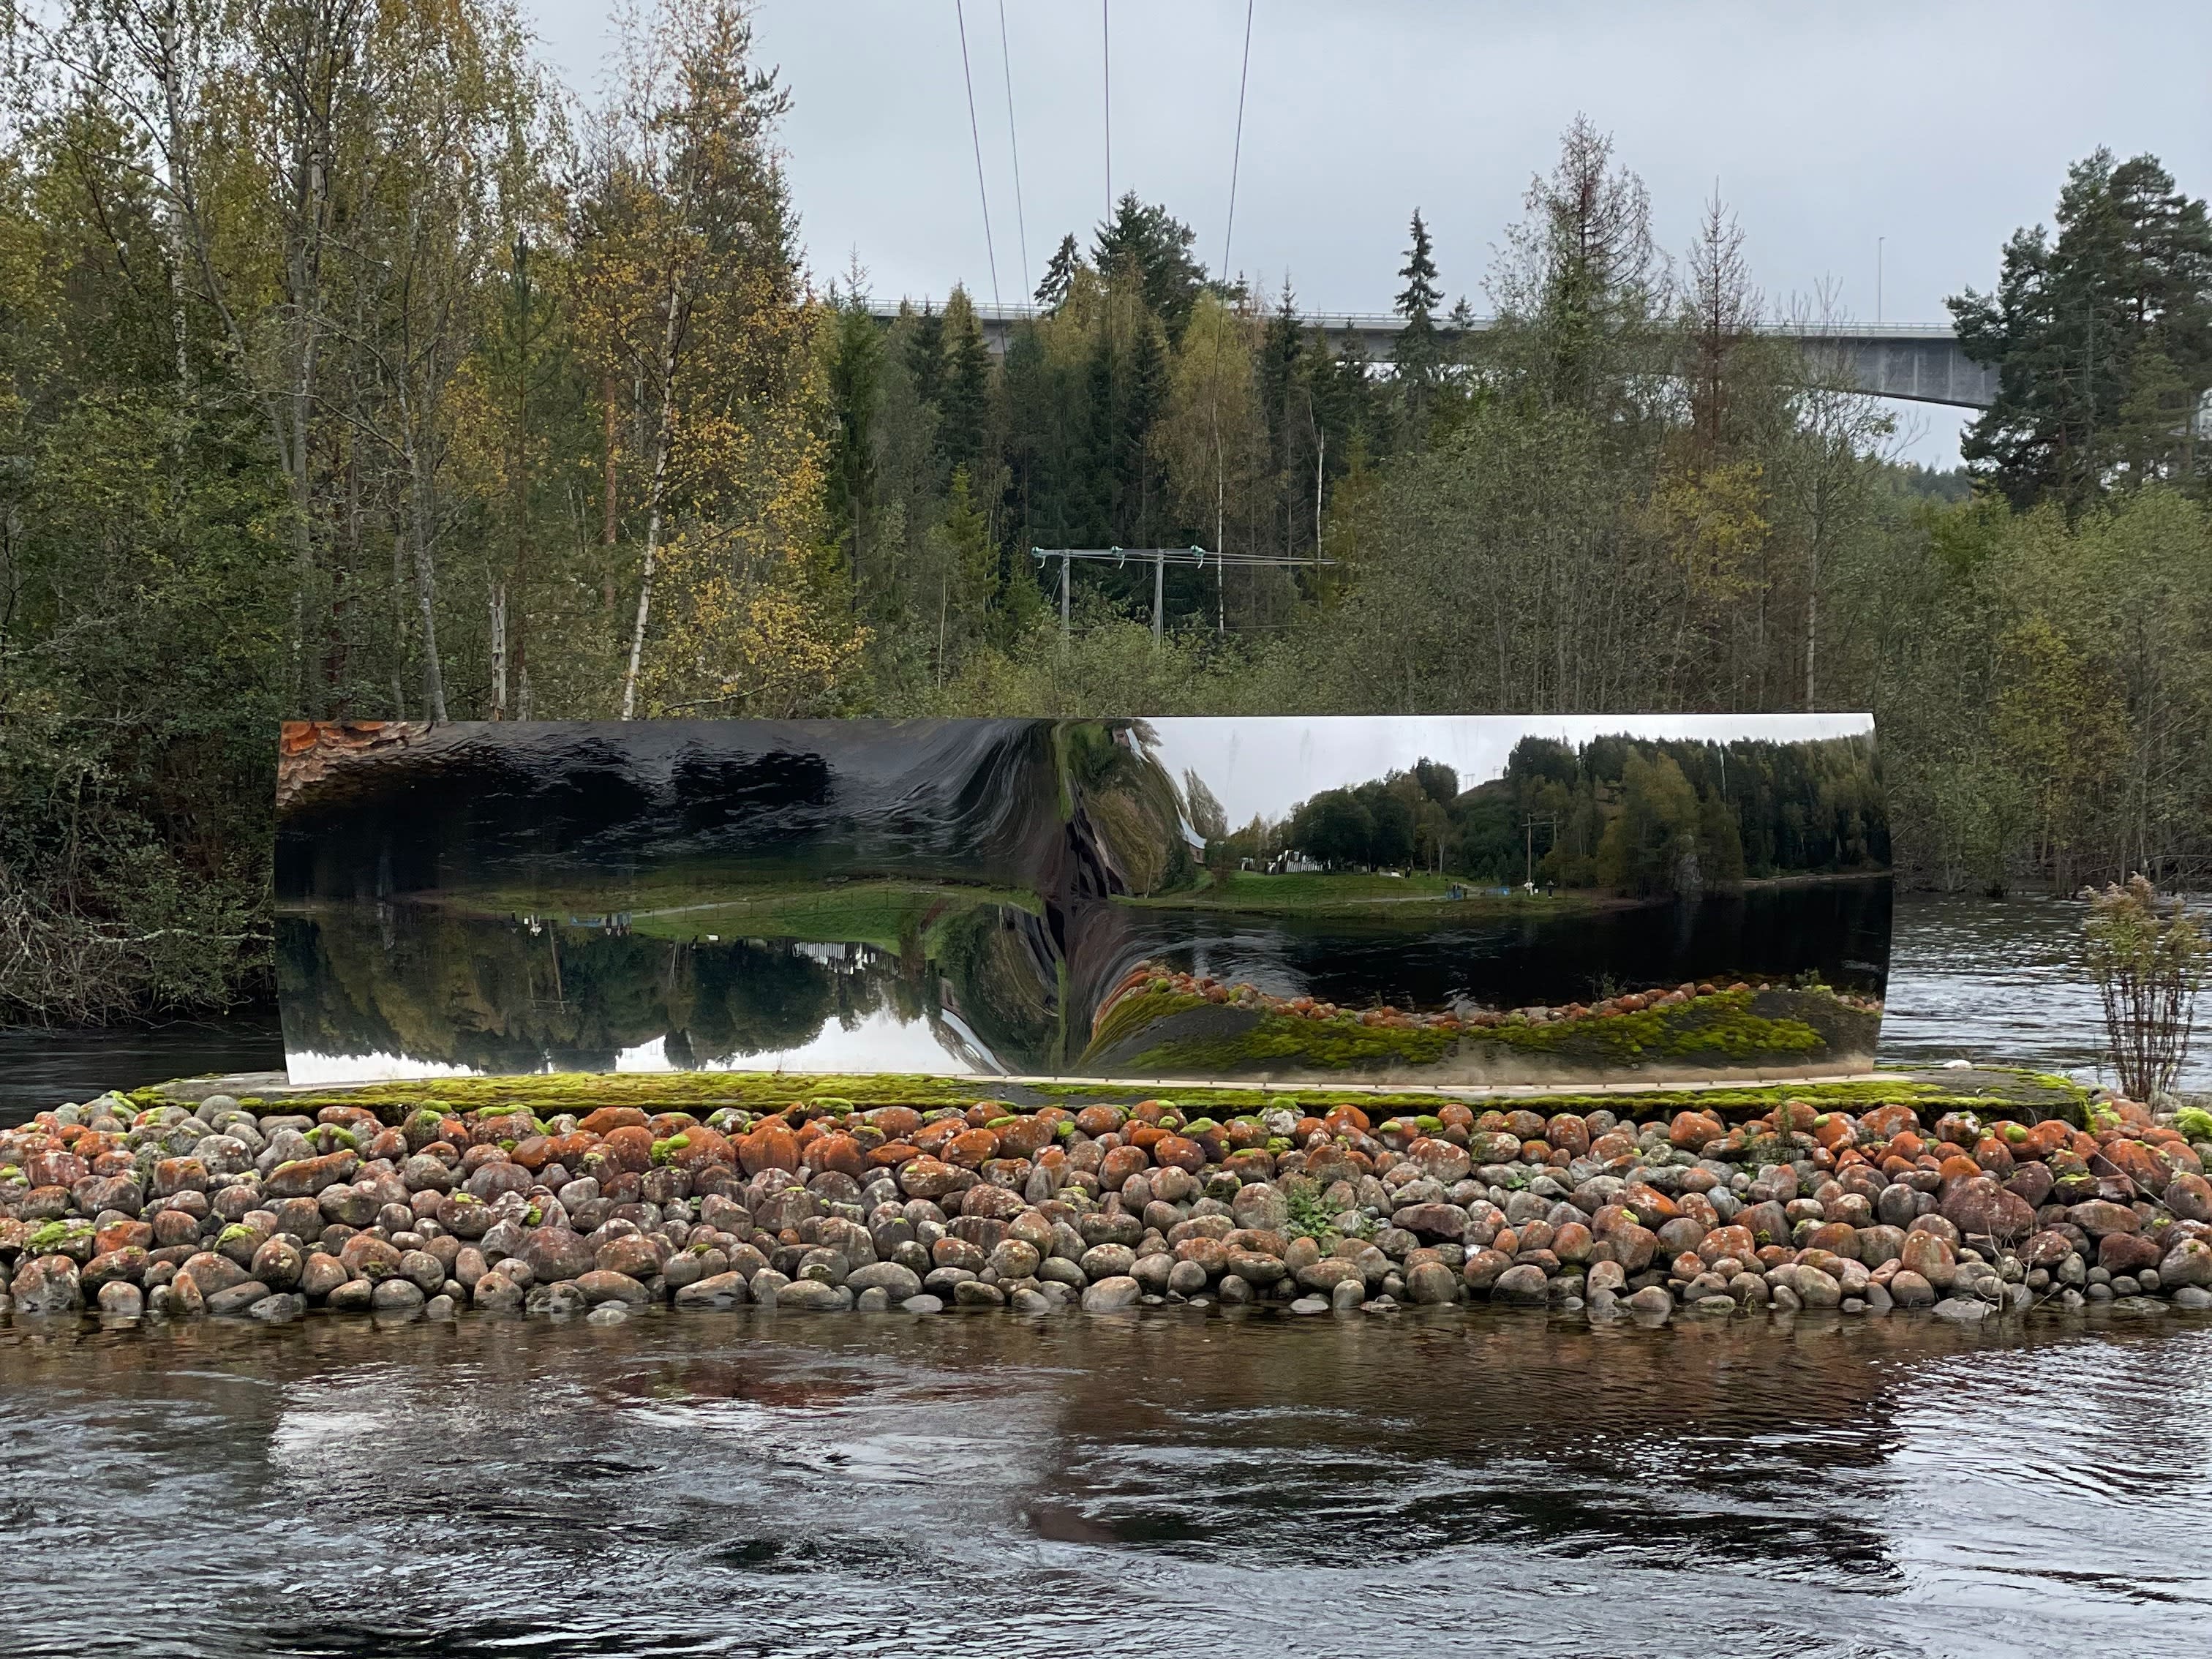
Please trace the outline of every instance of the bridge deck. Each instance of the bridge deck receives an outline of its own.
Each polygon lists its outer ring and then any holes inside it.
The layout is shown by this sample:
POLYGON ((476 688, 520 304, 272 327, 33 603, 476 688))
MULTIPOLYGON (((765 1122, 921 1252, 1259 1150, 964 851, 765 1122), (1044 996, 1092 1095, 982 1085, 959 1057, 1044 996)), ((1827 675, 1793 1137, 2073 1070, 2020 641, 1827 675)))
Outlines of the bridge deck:
MULTIPOLYGON (((1988 408, 1995 397, 1996 372, 1969 360, 1958 345, 1955 331, 1947 325, 1861 324, 1800 325, 1770 325, 1760 331, 1796 343, 1810 357, 1843 367, 1857 390, 1886 398, 1966 408, 1988 408)), ((1306 325, 1320 328, 1339 349, 1356 338, 1367 356, 1379 363, 1391 361, 1405 319, 1394 313, 1309 313, 1306 325)), ((983 304, 975 307, 987 343, 1000 354, 1018 325, 1048 314, 1042 306, 983 304)), ((1466 331, 1479 334, 1495 326, 1495 319, 1478 318, 1466 331)), ((897 314, 896 307, 878 307, 874 314, 886 321, 897 314)))

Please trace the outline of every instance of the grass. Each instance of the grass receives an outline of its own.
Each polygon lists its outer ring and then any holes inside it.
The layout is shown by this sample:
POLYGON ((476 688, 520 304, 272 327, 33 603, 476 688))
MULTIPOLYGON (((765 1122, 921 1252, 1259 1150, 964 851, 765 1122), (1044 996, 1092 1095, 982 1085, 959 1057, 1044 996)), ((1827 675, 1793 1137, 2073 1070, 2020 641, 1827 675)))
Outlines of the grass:
POLYGON ((630 933, 647 938, 687 942, 711 933, 725 939, 758 938, 864 944, 896 953, 904 939, 922 933, 945 912, 1000 905, 1042 915, 1041 896, 1030 890, 893 878, 832 883, 816 879, 753 884, 694 872, 670 871, 573 885, 532 888, 459 888, 424 896, 435 907, 465 915, 493 917, 627 915, 630 933))
POLYGON ((1447 875, 1416 872, 1400 877, 1347 872, 1271 875, 1242 871, 1212 874, 1194 890, 1145 898, 1123 898, 1115 902, 1130 907, 1267 915, 1370 914, 1401 908, 1424 915, 1441 908, 1455 915, 1534 911, 1554 915, 1592 908, 1596 901, 1591 895, 1563 894, 1550 897, 1532 897, 1519 892, 1502 898, 1495 890, 1447 875), (1447 894, 1455 882, 1468 896, 1455 902, 1447 894))

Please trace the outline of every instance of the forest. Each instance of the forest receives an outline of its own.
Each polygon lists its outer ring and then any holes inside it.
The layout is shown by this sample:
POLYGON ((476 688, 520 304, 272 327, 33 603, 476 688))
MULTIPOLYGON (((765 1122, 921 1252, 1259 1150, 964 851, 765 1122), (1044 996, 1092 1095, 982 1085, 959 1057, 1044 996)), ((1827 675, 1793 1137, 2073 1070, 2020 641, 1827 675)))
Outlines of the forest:
POLYGON ((0 125, 0 1019, 94 1021, 265 998, 273 982, 268 864, 279 719, 1873 709, 1902 878, 1942 889, 2073 888, 2141 869, 2165 884, 2201 883, 2212 848, 2212 529, 2197 441, 2212 366, 2212 225, 2158 160, 2095 152, 2068 171, 2050 223, 2022 228, 1952 303, 1961 338, 2001 383, 1952 474, 1901 464, 1897 419, 1787 338, 1832 308, 1755 289, 1743 229, 1716 198, 1687 248, 1660 247, 1647 191, 1595 119, 1577 119, 1486 269, 1447 271, 1420 211, 1374 270, 1406 325, 1392 364, 1336 354, 1301 313, 1292 276, 1208 271, 1171 206, 1126 195, 1106 222, 1066 235, 1002 359, 960 289, 878 320, 866 269, 810 258, 778 144, 791 94, 759 56, 740 0, 659 0, 618 27, 602 97, 562 87, 503 0, 250 0, 232 8, 89 0, 6 19, 9 97, 0 125), (1307 562, 1282 568, 1171 568, 1158 644, 1148 569, 1078 567, 1066 634, 1032 547, 1190 545, 1307 562))

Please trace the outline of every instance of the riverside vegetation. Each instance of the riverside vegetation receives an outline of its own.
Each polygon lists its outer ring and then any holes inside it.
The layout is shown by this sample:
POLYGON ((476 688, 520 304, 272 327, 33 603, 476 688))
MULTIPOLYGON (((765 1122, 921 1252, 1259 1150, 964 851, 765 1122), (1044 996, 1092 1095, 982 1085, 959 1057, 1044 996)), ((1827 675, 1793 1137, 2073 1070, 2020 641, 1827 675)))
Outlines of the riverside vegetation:
POLYGON ((740 1080, 553 1078, 441 1084, 443 1100, 411 1084, 276 1103, 211 1094, 191 1108, 155 1090, 61 1107, 0 1136, 0 1254, 13 1317, 301 1319, 313 1308, 398 1319, 539 1316, 618 1322, 665 1304, 687 1315, 751 1307, 787 1312, 1109 1314, 1142 1308, 1382 1313, 1480 1303, 1584 1316, 1721 1319, 1808 1310, 1868 1316, 1919 1311, 1970 1323, 2049 1307, 2141 1314, 2212 1308, 2212 1116, 2044 1086, 2058 1114, 2030 1123, 1911 1079, 1840 1085, 1726 1122, 1730 1095, 1673 1113, 1578 1097, 1480 1111, 1469 1104, 1268 1101, 864 1105, 787 1078, 755 1085, 795 1097, 676 1111, 651 1094, 744 1093, 740 1080), (647 1101, 563 1110, 593 1094, 647 1101))
POLYGON ((132 5, 9 8, 0 145, 0 1018, 59 1023, 226 1005, 268 995, 271 738, 281 718, 1873 708, 1905 878, 1954 888, 2201 878, 2212 817, 2212 534, 2195 410, 2212 378, 2212 235, 2204 207, 2151 157, 2087 156, 2063 180, 2054 221, 2008 243, 1991 287, 1953 301, 1966 349, 2001 372, 1999 398, 1967 438, 1965 477, 1896 465, 1892 416, 1759 324, 1820 321, 1830 306, 1769 304, 1748 283, 1743 232, 1716 200, 1678 262, 1661 253, 1647 193, 1595 124, 1577 120, 1485 275, 1480 306, 1447 297, 1448 250, 1492 239, 1435 202, 1413 217, 1394 303, 1406 323, 1390 370, 1333 352, 1281 282, 1205 269, 1190 226, 1131 195, 1049 260, 1036 318, 994 359, 964 291, 876 320, 862 271, 809 272, 775 137, 787 102, 735 0, 660 0, 617 34, 606 99, 586 109, 552 79, 504 0, 180 8, 152 27, 132 5), (1030 547, 1192 545, 1336 563, 1168 572, 1164 641, 1152 641, 1149 571, 1082 568, 1064 641, 1030 547))

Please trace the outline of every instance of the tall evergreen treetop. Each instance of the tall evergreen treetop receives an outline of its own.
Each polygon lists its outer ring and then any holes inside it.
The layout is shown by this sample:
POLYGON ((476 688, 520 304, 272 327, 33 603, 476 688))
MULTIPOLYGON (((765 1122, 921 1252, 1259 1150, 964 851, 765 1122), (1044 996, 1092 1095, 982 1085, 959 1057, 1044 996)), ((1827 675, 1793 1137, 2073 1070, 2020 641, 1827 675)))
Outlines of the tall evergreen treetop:
POLYGON ((1407 264, 1397 273, 1407 279, 1407 285, 1395 298, 1393 308, 1411 324, 1428 324, 1443 297, 1431 238, 1419 210, 1416 207, 1411 221, 1412 246, 1407 252, 1407 264))
POLYGON ((2071 167, 2057 204, 2056 238, 2040 225, 2017 232, 2007 244, 1995 292, 1968 290, 1948 301, 1967 356, 1998 371, 1996 400, 1966 434, 1960 447, 1971 470, 2021 506, 2049 495, 2079 507, 2113 484, 2197 472, 2192 416, 2212 382, 2212 227, 2203 199, 2187 198, 2154 155, 2119 162, 2104 149, 2071 167))
POLYGON ((1394 349, 1395 387, 1402 412, 1404 432, 1415 447, 1426 442, 1436 394, 1443 376, 1443 343, 1432 318, 1443 295, 1431 238, 1419 209, 1413 214, 1407 262, 1399 273, 1407 283, 1394 301, 1394 308, 1405 320, 1394 349))
POLYGON ((1075 234, 1068 232, 1051 257, 1046 270, 1035 292, 1034 297, 1037 303, 1056 308, 1066 300, 1073 286, 1077 273, 1085 267, 1075 234))
POLYGON ((1189 254, 1196 234, 1159 204, 1143 204, 1133 191, 1121 196, 1111 222, 1098 228, 1094 239, 1093 258, 1098 270, 1109 280, 1134 279, 1146 303, 1167 327, 1171 343, 1178 342, 1206 276, 1206 267, 1189 254))

